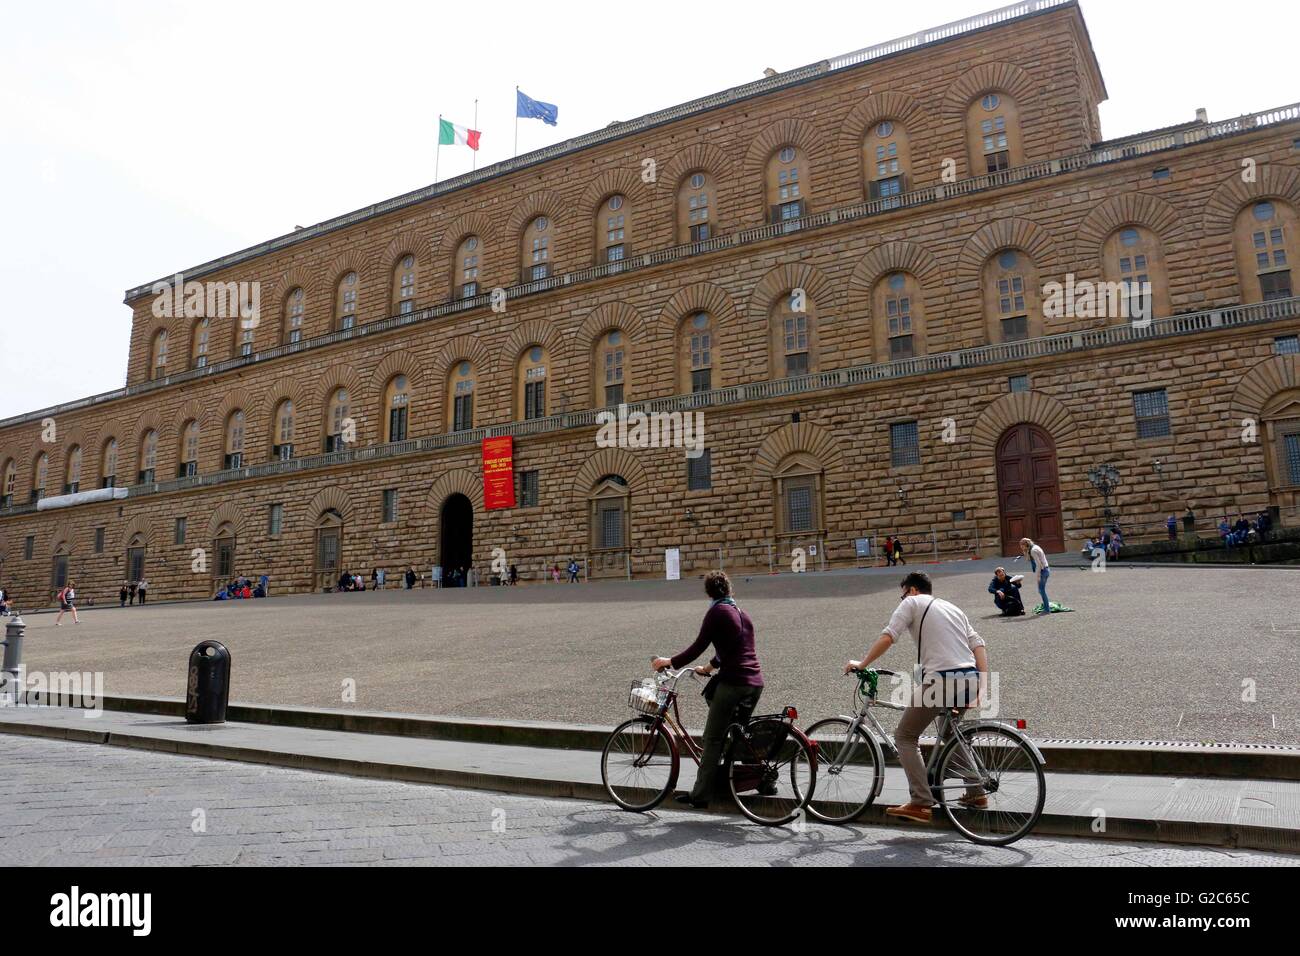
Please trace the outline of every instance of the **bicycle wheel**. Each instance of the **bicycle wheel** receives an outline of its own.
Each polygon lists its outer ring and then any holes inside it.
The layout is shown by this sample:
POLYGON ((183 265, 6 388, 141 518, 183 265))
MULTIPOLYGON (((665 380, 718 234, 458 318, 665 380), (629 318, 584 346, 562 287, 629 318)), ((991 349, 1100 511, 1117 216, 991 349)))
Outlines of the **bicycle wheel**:
POLYGON ((854 722, 841 716, 818 721, 808 729, 807 735, 818 744, 818 778, 815 792, 806 807, 812 816, 824 822, 842 824, 854 821, 872 802, 877 792, 878 781, 884 774, 883 759, 879 750, 867 736, 868 732, 862 727, 854 728, 854 722))
POLYGON ((967 766, 966 753, 955 735, 946 742, 938 762, 936 796, 953 826, 970 841, 985 845, 1009 845, 1032 831, 1042 813, 1045 800, 1045 777, 1034 751, 1025 739, 1009 729, 983 726, 958 731, 977 762, 973 770, 967 766))
POLYGON ((615 803, 626 811, 643 812, 653 809, 673 790, 679 774, 679 756, 675 742, 660 722, 646 716, 629 719, 613 731, 604 748, 601 760, 602 780, 606 790, 615 803))
POLYGON ((727 765, 728 785, 736 805, 746 817, 757 823, 770 826, 782 825, 795 819, 803 813, 814 791, 817 769, 817 759, 811 745, 781 717, 751 719, 742 729, 736 728, 730 745, 727 765))

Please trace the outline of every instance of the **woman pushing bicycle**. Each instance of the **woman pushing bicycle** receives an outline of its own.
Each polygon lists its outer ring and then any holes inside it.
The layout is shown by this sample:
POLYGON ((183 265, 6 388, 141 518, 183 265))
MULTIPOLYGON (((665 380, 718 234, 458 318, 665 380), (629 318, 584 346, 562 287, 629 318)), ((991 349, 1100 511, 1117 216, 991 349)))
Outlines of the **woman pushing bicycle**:
POLYGON ((754 629, 750 617, 738 607, 732 596, 732 584, 725 573, 718 571, 707 574, 704 583, 706 593, 712 600, 697 637, 690 646, 671 658, 657 657, 651 661, 656 672, 668 668, 679 670, 693 661, 711 644, 716 652, 709 664, 695 668, 697 673, 712 676, 703 693, 710 706, 703 738, 704 746, 696 781, 690 793, 676 795, 675 801, 697 808, 707 807, 714 792, 714 780, 725 745, 727 728, 736 721, 745 722, 752 714, 765 684, 755 650, 754 629))

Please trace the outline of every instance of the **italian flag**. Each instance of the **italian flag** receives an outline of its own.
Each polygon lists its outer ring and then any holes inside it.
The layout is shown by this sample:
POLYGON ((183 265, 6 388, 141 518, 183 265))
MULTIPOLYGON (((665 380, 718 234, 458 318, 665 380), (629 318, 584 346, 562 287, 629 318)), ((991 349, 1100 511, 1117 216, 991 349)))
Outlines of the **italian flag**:
POLYGON ((473 150, 478 151, 481 132, 457 125, 447 120, 439 118, 439 145, 449 145, 460 143, 468 146, 473 150))

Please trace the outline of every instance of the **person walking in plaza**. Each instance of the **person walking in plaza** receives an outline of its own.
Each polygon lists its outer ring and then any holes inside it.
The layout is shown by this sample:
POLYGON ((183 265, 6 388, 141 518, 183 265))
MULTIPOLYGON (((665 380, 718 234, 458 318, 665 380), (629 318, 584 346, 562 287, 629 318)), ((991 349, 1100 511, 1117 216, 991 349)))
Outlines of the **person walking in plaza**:
POLYGON ((1168 517, 1166 523, 1167 531, 1169 540, 1173 541, 1177 539, 1177 521, 1175 515, 1171 513, 1168 517))
POLYGON ((749 720, 759 699, 764 685, 761 668, 756 655, 753 624, 749 616, 738 607, 732 595, 732 585, 724 571, 714 571, 705 576, 704 586, 711 603, 695 641, 672 658, 656 657, 651 662, 656 671, 670 667, 680 669, 690 664, 711 644, 716 652, 709 664, 694 668, 697 673, 711 677, 703 693, 710 706, 703 737, 703 752, 695 783, 690 793, 676 795, 676 801, 696 808, 707 807, 713 795, 715 778, 726 741, 726 730, 733 722, 749 720))
POLYGON ((1046 554, 1041 547, 1029 538, 1021 538, 1020 544, 1022 556, 1030 562, 1031 570, 1036 572, 1039 593, 1042 601, 1041 608, 1035 613, 1044 614, 1052 612, 1046 589, 1048 579, 1050 575, 1050 568, 1046 554))
POLYGON ((895 565, 902 564, 906 564, 903 554, 903 546, 900 538, 894 538, 893 547, 893 557, 895 565))
POLYGON ((128 582, 123 581, 119 593, 119 607, 126 607, 130 591, 128 582))
POLYGON ((73 582, 69 580, 65 586, 57 593, 60 609, 56 619, 55 626, 61 626, 62 618, 66 612, 71 611, 74 624, 80 624, 75 605, 76 594, 73 582))
POLYGON ((884 544, 884 552, 886 560, 886 566, 894 566, 894 544, 892 535, 887 535, 884 544))
POLYGON ((408 566, 408 569, 405 575, 405 587, 409 590, 414 588, 416 581, 416 573, 413 566, 408 566))
POLYGON ((576 561, 576 559, 571 559, 567 568, 569 576, 569 583, 577 583, 578 581, 579 566, 576 561))
POLYGON ((148 586, 148 583, 146 579, 142 578, 138 584, 138 593, 139 601, 142 606, 146 603, 146 598, 148 586))
MULTIPOLYGON (((917 647, 920 682, 914 689, 911 704, 903 712, 894 739, 909 786, 908 803, 888 808, 885 815, 918 822, 931 822, 934 801, 919 747, 919 737, 946 708, 978 706, 983 682, 987 679, 988 665, 984 639, 974 630, 964 612, 954 604, 932 596, 932 583, 927 573, 911 572, 901 581, 902 598, 885 628, 862 660, 850 660, 845 666, 845 674, 864 669, 887 652, 905 633, 910 633, 917 647)), ((987 808, 987 797, 973 784, 958 801, 971 809, 987 808)))

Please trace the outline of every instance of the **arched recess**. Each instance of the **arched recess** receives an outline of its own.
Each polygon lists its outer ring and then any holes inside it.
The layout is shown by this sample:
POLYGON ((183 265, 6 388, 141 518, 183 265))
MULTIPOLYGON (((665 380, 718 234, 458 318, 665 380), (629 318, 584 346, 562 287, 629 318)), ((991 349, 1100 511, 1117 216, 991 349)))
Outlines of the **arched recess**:
POLYGON ((453 469, 441 475, 430 487, 427 500, 432 514, 438 515, 446 499, 454 494, 461 494, 470 500, 476 514, 481 514, 484 509, 484 500, 481 475, 467 469, 453 469))
MULTIPOLYGON (((673 339, 673 347, 668 350, 668 359, 675 362, 680 343, 676 340, 683 321, 695 313, 706 312, 712 320, 713 350, 720 358, 714 365, 721 373, 711 386, 717 388, 739 381, 740 351, 735 344, 738 340, 738 312, 730 295, 719 286, 705 282, 698 282, 677 291, 661 309, 654 323, 657 337, 673 339)), ((673 367, 660 370, 660 374, 670 374, 676 380, 673 367)))
POLYGON ((807 155, 810 163, 803 194, 815 203, 824 204, 829 201, 827 185, 832 181, 832 172, 824 134, 810 122, 797 119, 785 119, 772 123, 757 135, 749 146, 741 168, 741 178, 744 185, 743 214, 750 222, 762 222, 766 220, 766 195, 765 176, 768 161, 776 151, 789 144, 807 155))
POLYGON ((652 384, 651 370, 642 366, 643 358, 648 361, 652 352, 649 348, 648 328, 635 308, 625 303, 616 302, 603 305, 589 313, 574 338, 576 350, 574 358, 577 373, 575 377, 575 395, 584 396, 583 403, 591 402, 595 384, 592 380, 595 350, 600 339, 608 330, 619 329, 626 339, 624 345, 628 380, 632 382, 637 394, 646 395, 645 388, 652 384))
POLYGON ((408 385, 408 405, 413 409, 411 423, 418 424, 437 421, 430 417, 432 395, 425 390, 421 367, 413 353, 405 351, 390 352, 368 375, 369 389, 364 398, 364 406, 370 412, 359 430, 365 442, 379 443, 383 440, 387 411, 384 405, 386 388, 397 375, 405 375, 408 385))
POLYGON ((1020 218, 1008 218, 988 223, 975 232, 963 245, 958 261, 958 273, 961 279, 974 282, 978 286, 981 270, 990 256, 1002 249, 1017 248, 1032 256, 1040 275, 1045 278, 1059 271, 1055 244, 1047 230, 1032 221, 1020 218))
POLYGON ((825 326, 828 319, 840 311, 839 291, 820 270, 812 266, 799 263, 789 263, 774 268, 764 275, 755 286, 750 298, 747 311, 748 323, 747 334, 754 335, 764 344, 762 351, 764 362, 763 375, 772 379, 778 375, 771 342, 771 314, 775 301, 795 289, 802 289, 812 305, 815 322, 819 327, 811 330, 812 339, 821 342, 816 351, 824 355, 827 351, 828 339, 825 326))
MULTIPOLYGON (((451 222, 431 246, 434 254, 433 265, 439 285, 437 296, 449 295, 456 282, 454 276, 457 252, 462 242, 470 236, 477 236, 481 243, 480 287, 486 289, 493 287, 491 277, 505 275, 513 276, 514 272, 503 267, 500 258, 504 253, 491 221, 485 213, 475 211, 463 214, 451 222)), ((505 261, 512 262, 516 251, 512 247, 509 251, 511 258, 505 261)))
POLYGON ((75 447, 81 450, 81 469, 80 490, 85 491, 98 486, 91 484, 92 475, 97 474, 98 466, 93 460, 96 453, 88 443, 89 439, 84 429, 79 426, 72 426, 58 431, 58 440, 56 444, 44 446, 50 450, 49 469, 50 486, 46 489, 48 494, 61 494, 66 480, 69 452, 75 447))
POLYGON ((864 200, 869 199, 868 179, 863 176, 862 151, 869 131, 885 120, 893 121, 903 127, 912 146, 912 163, 909 172, 909 189, 927 179, 916 174, 927 167, 921 161, 926 140, 931 135, 932 117, 910 95, 897 91, 885 91, 867 97, 855 106, 842 121, 837 153, 836 171, 845 181, 847 195, 857 195, 864 200))
POLYGON ((89 487, 100 488, 105 476, 103 470, 105 445, 111 439, 116 439, 118 448, 118 460, 115 478, 118 485, 126 484, 125 479, 130 462, 129 445, 133 439, 120 420, 115 417, 100 423, 97 431, 83 447, 83 481, 94 481, 89 487))
POLYGON ((158 409, 149 409, 136 420, 127 439, 128 445, 124 450, 119 439, 119 462, 125 461, 131 463, 131 468, 126 474, 128 484, 136 484, 137 473, 141 470, 142 441, 147 432, 151 430, 157 433, 157 444, 155 466, 155 477, 163 480, 172 473, 176 465, 176 451, 166 431, 162 426, 158 409))
POLYGON ((980 63, 967 71, 947 89, 943 103, 944 116, 946 120, 964 127, 965 114, 968 107, 972 102, 986 92, 1000 90, 1012 96, 1022 109, 1034 99, 1038 88, 1033 78, 1021 67, 1005 62, 980 63))
MULTIPOLYGON (((362 378, 352 366, 345 363, 336 363, 328 368, 316 378, 317 385, 312 396, 312 407, 309 412, 316 416, 315 422, 319 425, 319 417, 327 406, 332 393, 339 388, 347 389, 353 419, 359 418, 361 410, 369 397, 365 393, 362 386, 362 378)), ((358 421, 357 430, 359 434, 364 434, 370 424, 358 421)))
POLYGON ((1239 430, 1243 419, 1258 419, 1271 398, 1278 393, 1291 389, 1300 388, 1300 355, 1277 355, 1254 366, 1238 383, 1233 392, 1230 406, 1232 419, 1231 427, 1239 430))
POLYGON ((129 547, 133 539, 138 537, 144 542, 146 547, 151 549, 156 547, 158 543, 153 521, 147 515, 137 515, 128 521, 123 529, 121 543, 123 547, 129 547))
POLYGON ((496 366, 496 371, 500 381, 513 376, 515 364, 524 350, 534 344, 542 345, 547 351, 550 363, 558 369, 564 367, 567 360, 567 340, 556 328, 554 324, 540 319, 534 319, 523 322, 514 329, 498 352, 496 366))
POLYGON ((343 490, 335 486, 329 486, 318 492, 307 505, 304 513, 306 521, 309 526, 313 525, 322 514, 331 511, 337 512, 345 522, 350 522, 354 516, 354 509, 351 497, 343 490))
POLYGON ((550 255, 551 274, 556 275, 564 272, 572 260, 571 251, 575 246, 576 238, 570 228, 569 217, 570 206, 562 201, 556 193, 543 190, 528 195, 515 206, 507 222, 505 243, 509 247, 502 251, 508 255, 507 266, 501 274, 510 278, 506 285, 512 285, 521 280, 519 264, 522 255, 521 244, 525 229, 536 217, 545 216, 550 220, 552 241, 550 255))
POLYGON ((631 205, 633 231, 629 241, 633 252, 665 244, 652 239, 650 232, 659 217, 653 215, 650 206, 650 197, 640 173, 627 169, 609 169, 596 176, 585 189, 577 209, 585 221, 586 243, 585 249, 587 261, 592 264, 597 263, 598 235, 596 224, 596 213, 601 204, 612 195, 621 193, 631 205))
POLYGON ((1183 217, 1165 200, 1149 194, 1130 192, 1109 198, 1096 206, 1082 221, 1076 231, 1075 263, 1088 269, 1099 262, 1103 254, 1103 244, 1116 230, 1129 225, 1141 225, 1151 230, 1166 248, 1170 243, 1182 240, 1185 235, 1183 217))
POLYGON ((243 511, 236 501, 227 501, 218 506, 213 512, 208 523, 208 539, 215 537, 219 529, 224 525, 228 526, 233 529, 236 535, 242 537, 245 532, 243 511))
POLYGON ((598 482, 607 475, 621 475, 628 483, 628 487, 633 494, 644 494, 649 488, 646 472, 637 457, 627 449, 613 448, 602 448, 588 458, 577 471, 572 487, 576 502, 585 502, 598 482))
POLYGON ((1272 198, 1283 200, 1300 210, 1300 169, 1280 164, 1262 164, 1256 167, 1254 181, 1245 183, 1240 174, 1234 174, 1220 185, 1205 204, 1202 220, 1202 235, 1231 233, 1238 213, 1243 207, 1256 201, 1272 198))
POLYGON ((274 323, 275 335, 270 339, 280 344, 288 343, 288 331, 286 327, 286 302, 290 292, 297 288, 303 288, 305 301, 304 324, 301 335, 305 340, 320 331, 312 326, 312 317, 322 315, 322 296, 330 302, 330 308, 326 313, 332 312, 332 299, 322 291, 318 284, 318 274, 303 263, 298 263, 280 276, 276 281, 269 296, 262 303, 261 328, 265 329, 269 324, 274 323))
POLYGON ((704 143, 697 143, 686 147, 677 153, 663 167, 656 178, 656 185, 670 191, 675 191, 682 178, 688 174, 697 171, 704 171, 712 175, 721 188, 729 186, 734 180, 734 161, 732 157, 716 146, 704 143))
POLYGON ((76 550, 75 531, 71 522, 65 521, 56 525, 50 534, 51 554, 58 553, 61 548, 70 553, 76 550))
POLYGON ((341 252, 330 261, 322 265, 319 275, 319 284, 328 298, 330 324, 332 328, 338 282, 349 272, 357 272, 360 285, 358 293, 358 311, 361 307, 361 296, 367 296, 372 291, 369 287, 375 279, 366 270, 367 264, 360 253, 354 248, 348 248, 341 252))
POLYGON ((850 318, 871 317, 871 297, 876 284, 883 276, 896 272, 909 272, 925 287, 937 287, 942 281, 942 272, 938 260, 925 247, 906 241, 894 241, 874 247, 855 266, 848 283, 848 305, 846 311, 850 318))
POLYGON ((1021 423, 1030 423, 1040 426, 1050 435, 1058 449, 1076 446, 1078 439, 1077 426, 1071 413, 1061 402, 1041 392, 1031 391, 1004 394, 980 412, 971 431, 971 455, 978 460, 991 460, 999 440, 1008 427, 1021 423))
POLYGON ((415 256, 417 279, 415 289, 415 307, 419 308, 428 302, 430 289, 441 285, 431 267, 430 243, 427 236, 422 237, 415 229, 407 227, 397 234, 384 249, 376 252, 366 265, 365 275, 373 278, 377 290, 381 291, 385 318, 399 313, 399 304, 393 300, 393 283, 395 271, 401 259, 408 254, 415 256))
POLYGON ((433 380, 436 386, 435 391, 440 389, 451 369, 455 364, 463 360, 468 360, 472 362, 478 375, 482 376, 495 367, 491 354, 482 341, 481 337, 470 335, 461 335, 448 342, 437 356, 432 367, 433 380))
POLYGON ((752 468, 756 477, 770 479, 776 476, 778 466, 792 454, 802 453, 817 459, 827 471, 839 471, 842 466, 841 442, 825 429, 810 422, 788 423, 769 434, 760 445, 754 455, 752 468))

